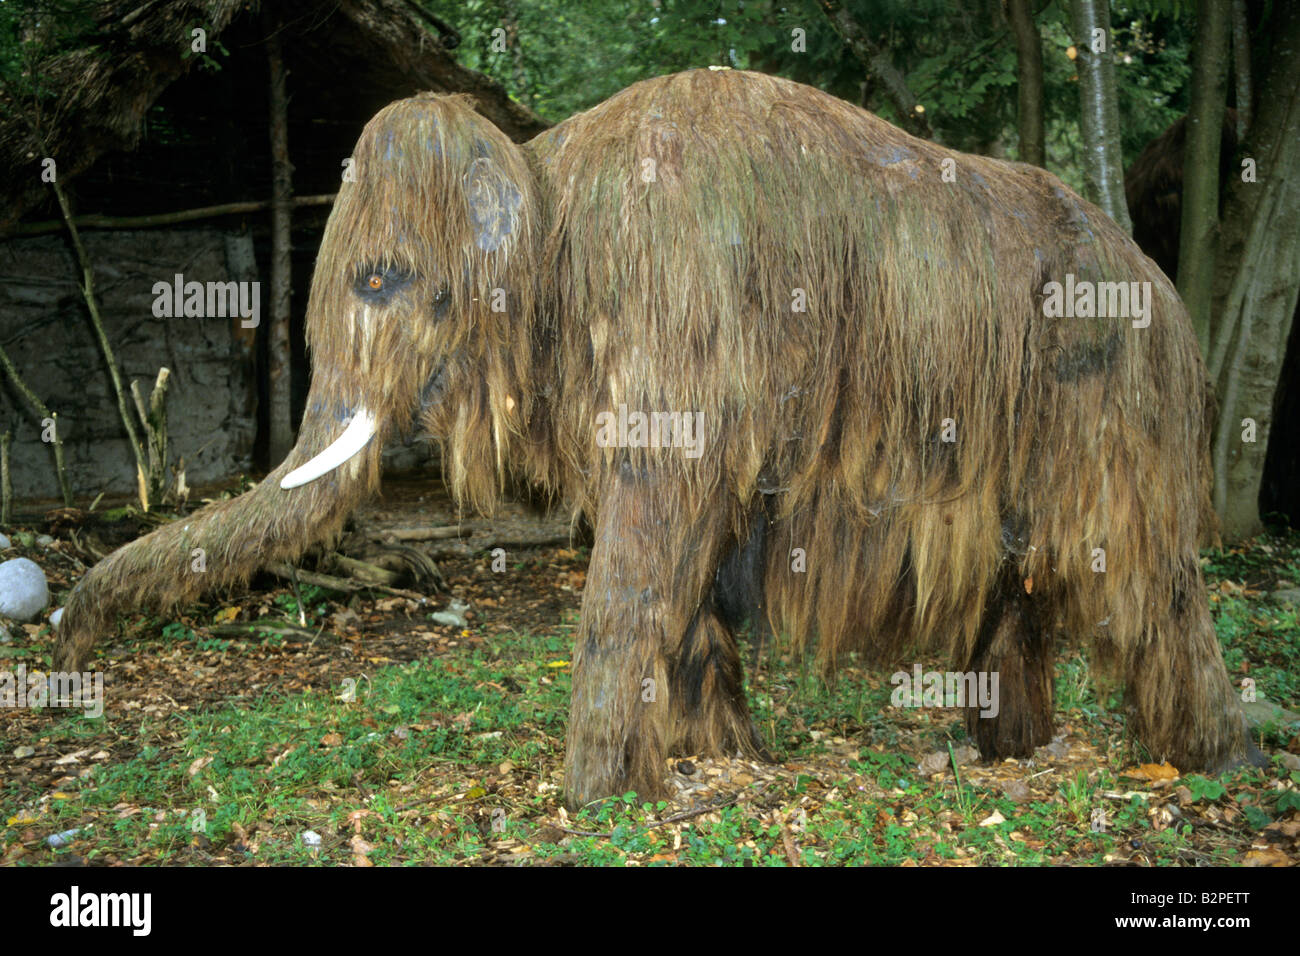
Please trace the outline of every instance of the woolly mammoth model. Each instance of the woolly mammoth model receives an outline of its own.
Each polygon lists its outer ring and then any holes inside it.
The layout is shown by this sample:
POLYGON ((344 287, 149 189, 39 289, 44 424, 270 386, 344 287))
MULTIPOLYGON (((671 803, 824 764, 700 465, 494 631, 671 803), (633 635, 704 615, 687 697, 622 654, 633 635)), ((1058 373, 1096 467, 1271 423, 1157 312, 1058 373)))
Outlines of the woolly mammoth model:
POLYGON ((369 122, 355 150, 357 182, 344 185, 325 231, 307 313, 314 377, 296 449, 258 488, 155 531, 95 565, 72 593, 59 634, 61 664, 79 664, 118 612, 185 601, 298 553, 332 531, 376 483, 382 442, 414 417, 443 443, 445 477, 459 501, 489 509, 508 470, 516 470, 591 519, 595 535, 575 652, 565 785, 571 805, 627 790, 659 793, 670 751, 761 751, 744 696, 735 627, 743 616, 814 651, 829 665, 850 648, 882 661, 937 648, 961 670, 1000 673, 997 716, 967 715, 985 757, 1025 754, 1051 737, 1053 640, 1060 633, 1089 644, 1094 660, 1126 682, 1132 730, 1153 754, 1187 768, 1221 768, 1246 758, 1251 745, 1216 642, 1198 565, 1197 540, 1209 529, 1206 378, 1193 333, 1170 283, 1111 221, 1041 169, 949 152, 817 90, 757 73, 697 71, 642 82, 519 148, 457 97, 420 96, 390 105, 369 122), (207 573, 190 572, 193 548, 207 551, 207 573))

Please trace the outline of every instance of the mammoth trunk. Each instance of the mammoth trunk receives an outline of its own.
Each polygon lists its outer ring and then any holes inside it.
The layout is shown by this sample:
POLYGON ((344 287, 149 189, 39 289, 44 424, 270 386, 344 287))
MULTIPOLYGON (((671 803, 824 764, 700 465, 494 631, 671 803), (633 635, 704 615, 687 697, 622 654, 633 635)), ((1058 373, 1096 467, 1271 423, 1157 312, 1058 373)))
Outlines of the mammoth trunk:
POLYGON ((179 519, 128 545, 96 564, 73 590, 60 623, 55 659, 57 669, 78 670, 86 663, 95 640, 112 628, 119 612, 172 608, 218 588, 244 583, 257 571, 270 564, 297 558, 307 547, 337 531, 351 511, 377 484, 382 435, 377 434, 375 415, 363 407, 352 410, 320 399, 314 387, 298 442, 288 458, 254 489, 234 499, 211 504, 188 517, 179 519))

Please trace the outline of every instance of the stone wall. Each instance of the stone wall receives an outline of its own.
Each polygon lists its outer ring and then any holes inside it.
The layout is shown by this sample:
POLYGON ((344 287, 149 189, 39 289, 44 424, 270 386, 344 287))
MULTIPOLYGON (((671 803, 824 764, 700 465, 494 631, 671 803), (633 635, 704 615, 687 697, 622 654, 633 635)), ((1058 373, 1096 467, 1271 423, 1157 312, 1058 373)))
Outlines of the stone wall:
MULTIPOLYGON (((171 465, 183 456, 189 485, 221 479, 249 468, 256 429, 255 336, 264 329, 242 329, 238 318, 155 318, 153 286, 181 272, 187 281, 254 281, 257 277, 251 237, 201 229, 83 232, 83 240, 94 265, 100 310, 126 386, 138 378, 146 397, 161 365, 172 369, 168 406, 171 465)), ((59 418, 73 495, 92 497, 102 491, 132 493, 136 486, 136 468, 105 364, 77 285, 75 259, 63 235, 0 241, 0 342, 27 383, 59 418)), ((57 497, 52 448, 41 440, 41 425, 0 371, 0 430, 7 429, 14 435, 11 457, 15 497, 22 499, 57 497)))

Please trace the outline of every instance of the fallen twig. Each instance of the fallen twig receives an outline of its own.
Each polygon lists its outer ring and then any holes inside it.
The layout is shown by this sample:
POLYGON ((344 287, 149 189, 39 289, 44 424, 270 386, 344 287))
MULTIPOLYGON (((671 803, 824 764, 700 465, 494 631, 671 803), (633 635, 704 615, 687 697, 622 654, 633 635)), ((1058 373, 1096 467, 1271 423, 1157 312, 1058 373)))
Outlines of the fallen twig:
MULTIPOLYGON (((359 582, 317 572, 298 570, 297 575, 301 582, 333 590, 351 593, 366 590, 376 590, 424 604, 430 603, 430 598, 419 593, 378 584, 359 582)), ((293 572, 287 564, 279 564, 266 567, 268 572, 285 580, 292 580, 293 572)))
MULTIPOLYGON (((724 800, 716 802, 705 806, 678 813, 647 825, 641 828, 640 832, 644 832, 666 825, 699 816, 734 805, 740 798, 741 794, 736 794, 724 800)), ((614 836, 614 831, 605 832, 601 831, 581 831, 552 824, 548 824, 570 835, 595 837, 605 839, 614 836)), ((757 792, 762 792, 765 786, 757 792)))
POLYGON ((423 528, 413 527, 403 528, 369 529, 362 531, 361 535, 368 539, 382 542, 440 540, 449 538, 468 537, 474 532, 469 527, 461 525, 423 528))

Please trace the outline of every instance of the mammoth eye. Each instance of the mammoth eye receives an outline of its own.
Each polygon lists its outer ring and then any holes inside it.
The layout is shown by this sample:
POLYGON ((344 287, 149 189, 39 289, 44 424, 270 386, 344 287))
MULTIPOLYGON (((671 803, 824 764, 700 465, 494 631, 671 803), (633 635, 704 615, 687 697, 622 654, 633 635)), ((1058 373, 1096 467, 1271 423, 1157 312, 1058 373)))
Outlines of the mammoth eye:
POLYGON ((386 306, 414 277, 413 273, 397 267, 387 267, 374 265, 358 271, 354 286, 355 293, 364 300, 386 306))

